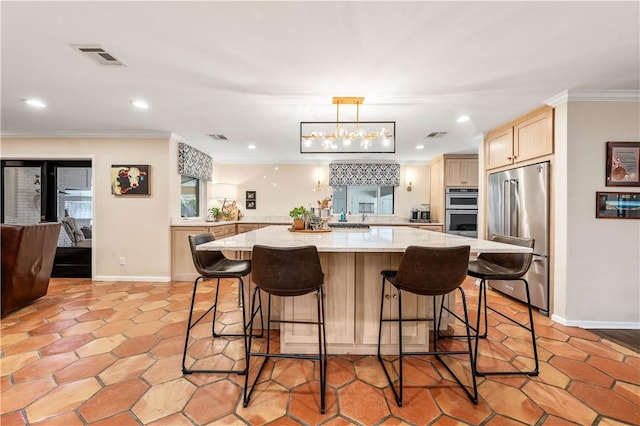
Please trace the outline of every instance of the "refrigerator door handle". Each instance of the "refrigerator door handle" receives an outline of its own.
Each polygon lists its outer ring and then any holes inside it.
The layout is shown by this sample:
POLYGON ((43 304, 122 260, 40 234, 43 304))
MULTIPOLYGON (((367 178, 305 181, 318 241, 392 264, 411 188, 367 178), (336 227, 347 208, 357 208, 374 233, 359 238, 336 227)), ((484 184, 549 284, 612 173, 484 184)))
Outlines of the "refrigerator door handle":
POLYGON ((518 180, 512 179, 510 182, 510 198, 509 229, 509 235, 514 236, 518 236, 520 212, 520 203, 518 195, 518 180))
POLYGON ((509 180, 504 180, 503 182, 502 199, 502 213, 501 234, 506 235, 510 235, 510 205, 511 201, 510 182, 509 180))

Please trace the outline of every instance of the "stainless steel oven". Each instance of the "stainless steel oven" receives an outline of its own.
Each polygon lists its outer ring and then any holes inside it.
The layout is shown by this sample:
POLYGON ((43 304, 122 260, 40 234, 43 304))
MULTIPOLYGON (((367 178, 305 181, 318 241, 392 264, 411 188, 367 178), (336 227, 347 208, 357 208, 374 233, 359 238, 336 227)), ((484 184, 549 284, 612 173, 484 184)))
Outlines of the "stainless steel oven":
POLYGON ((467 209, 478 210, 478 188, 446 188, 446 202, 445 209, 467 209))
POLYGON ((478 189, 476 188, 446 188, 445 223, 445 232, 447 233, 477 238, 478 189))
POLYGON ((477 210, 465 209, 446 209, 445 230, 446 233, 460 235, 470 237, 477 238, 477 210))

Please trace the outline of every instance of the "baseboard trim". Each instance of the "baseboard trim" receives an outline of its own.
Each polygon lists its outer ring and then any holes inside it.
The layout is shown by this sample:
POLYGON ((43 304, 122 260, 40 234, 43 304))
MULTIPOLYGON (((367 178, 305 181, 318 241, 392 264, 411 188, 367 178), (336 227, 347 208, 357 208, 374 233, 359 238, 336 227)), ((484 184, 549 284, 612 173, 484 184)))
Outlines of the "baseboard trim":
POLYGON ((170 282, 171 278, 167 276, 160 276, 156 277, 150 276, 95 276, 91 279, 94 281, 125 281, 130 282, 134 281, 139 282, 170 282))
POLYGON ((561 324, 562 325, 572 327, 579 327, 585 329, 640 329, 640 322, 624 322, 602 321, 589 321, 585 320, 581 321, 577 320, 568 320, 555 314, 551 316, 552 320, 561 324))

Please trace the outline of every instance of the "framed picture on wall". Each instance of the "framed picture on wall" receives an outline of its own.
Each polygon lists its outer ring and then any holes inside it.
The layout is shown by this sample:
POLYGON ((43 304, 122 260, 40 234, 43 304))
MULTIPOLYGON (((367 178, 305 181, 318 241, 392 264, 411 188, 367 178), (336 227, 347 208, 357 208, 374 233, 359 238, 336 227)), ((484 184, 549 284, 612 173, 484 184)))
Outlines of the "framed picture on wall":
POLYGON ((150 165, 111 165, 111 182, 112 194, 120 196, 123 195, 149 195, 150 181, 150 165))
POLYGON ((246 208, 247 210, 252 209, 256 209, 256 202, 255 200, 251 200, 247 199, 246 202, 246 208))
POLYGON ((640 186, 640 142, 607 142, 606 182, 606 186, 640 186))
POLYGON ((256 200, 256 191, 246 191, 246 200, 256 200))
POLYGON ((634 219, 640 219, 640 192, 596 192, 596 218, 634 219))

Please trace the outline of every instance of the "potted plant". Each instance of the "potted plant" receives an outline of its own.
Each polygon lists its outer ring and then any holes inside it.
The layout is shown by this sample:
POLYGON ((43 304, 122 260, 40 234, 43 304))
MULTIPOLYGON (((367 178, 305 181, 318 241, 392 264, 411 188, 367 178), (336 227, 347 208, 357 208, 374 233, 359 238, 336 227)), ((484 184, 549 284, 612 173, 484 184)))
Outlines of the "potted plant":
POLYGON ((207 211, 209 212, 209 216, 213 218, 216 221, 220 221, 221 218, 223 214, 219 207, 215 207, 213 208, 211 208, 207 211))
POLYGON ((289 212, 289 216, 293 218, 293 229, 300 230, 305 229, 305 215, 309 211, 303 206, 298 206, 300 207, 295 207, 289 212))

